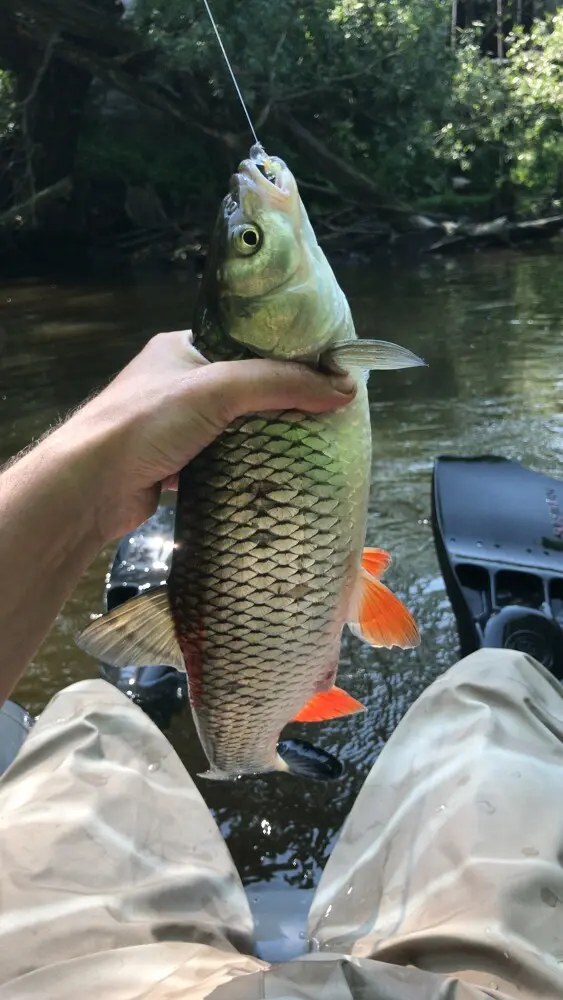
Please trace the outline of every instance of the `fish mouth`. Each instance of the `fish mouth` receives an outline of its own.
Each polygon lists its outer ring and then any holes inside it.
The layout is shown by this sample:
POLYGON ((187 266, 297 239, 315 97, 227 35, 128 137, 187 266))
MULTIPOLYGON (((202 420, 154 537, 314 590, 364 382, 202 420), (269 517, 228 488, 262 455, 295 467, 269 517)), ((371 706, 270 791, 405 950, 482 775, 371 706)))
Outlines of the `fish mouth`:
POLYGON ((249 157, 240 163, 237 171, 231 179, 228 209, 232 211, 237 207, 244 208, 244 202, 247 197, 257 196, 261 201, 266 200, 270 207, 287 210, 293 202, 292 196, 296 187, 293 176, 282 159, 268 156, 260 144, 256 144, 251 148, 249 157))

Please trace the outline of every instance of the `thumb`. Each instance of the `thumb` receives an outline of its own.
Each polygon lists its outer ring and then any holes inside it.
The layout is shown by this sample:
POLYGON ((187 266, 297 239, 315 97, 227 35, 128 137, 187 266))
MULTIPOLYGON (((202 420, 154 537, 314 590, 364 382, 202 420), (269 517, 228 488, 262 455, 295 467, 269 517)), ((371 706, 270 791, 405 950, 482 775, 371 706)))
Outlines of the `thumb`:
POLYGON ((357 386, 355 380, 348 374, 322 374, 301 363, 254 359, 232 362, 218 362, 201 369, 200 384, 205 383, 206 402, 216 407, 216 420, 226 426, 237 417, 245 414, 264 411, 297 409, 312 413, 322 413, 345 406, 354 398, 357 386))

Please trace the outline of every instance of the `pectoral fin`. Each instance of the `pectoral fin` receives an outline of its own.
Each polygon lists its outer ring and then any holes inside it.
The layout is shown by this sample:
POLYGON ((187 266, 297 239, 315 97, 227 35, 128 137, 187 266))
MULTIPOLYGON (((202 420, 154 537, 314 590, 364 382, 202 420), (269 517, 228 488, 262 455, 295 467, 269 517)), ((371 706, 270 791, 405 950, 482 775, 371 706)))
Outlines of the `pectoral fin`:
POLYGON ((95 620, 77 637, 77 646, 92 656, 115 667, 169 665, 182 672, 186 671, 185 663, 177 640, 169 604, 167 586, 162 586, 135 597, 95 620))
POLYGON ((383 584, 362 567, 359 572, 358 580, 352 604, 348 626, 355 636, 376 647, 388 647, 397 646, 404 649, 412 648, 420 644, 420 638, 417 627, 410 613, 403 603, 383 584))
POLYGON ((368 370, 394 370, 427 365, 424 361, 407 349, 387 341, 352 339, 352 340, 336 342, 324 353, 321 364, 330 367, 335 365, 340 368, 356 367, 368 370))
POLYGON ((294 722, 317 722, 366 711, 364 706, 358 701, 342 689, 334 686, 328 691, 316 693, 293 719, 294 722))

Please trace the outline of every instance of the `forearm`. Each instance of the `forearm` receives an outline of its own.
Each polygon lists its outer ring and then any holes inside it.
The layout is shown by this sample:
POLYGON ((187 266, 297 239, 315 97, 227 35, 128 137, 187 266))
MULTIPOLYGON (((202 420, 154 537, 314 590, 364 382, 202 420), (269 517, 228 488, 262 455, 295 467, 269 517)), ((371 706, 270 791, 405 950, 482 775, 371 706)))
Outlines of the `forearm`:
POLYGON ((95 441, 83 441, 61 428, 0 475, 0 705, 9 695, 24 669, 36 653, 61 608, 85 570, 95 557, 104 541, 97 523, 97 493, 104 483, 97 466, 99 450, 95 441))

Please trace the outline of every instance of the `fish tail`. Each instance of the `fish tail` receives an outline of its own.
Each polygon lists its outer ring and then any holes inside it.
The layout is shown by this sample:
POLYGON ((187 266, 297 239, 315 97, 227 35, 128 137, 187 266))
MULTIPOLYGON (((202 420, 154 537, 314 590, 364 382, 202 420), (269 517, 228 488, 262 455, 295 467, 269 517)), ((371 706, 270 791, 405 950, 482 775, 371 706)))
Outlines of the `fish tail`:
POLYGON ((288 739, 279 742, 277 747, 276 770, 319 781, 333 780, 342 776, 344 768, 342 764, 337 758, 325 751, 305 741, 294 739, 288 739))

